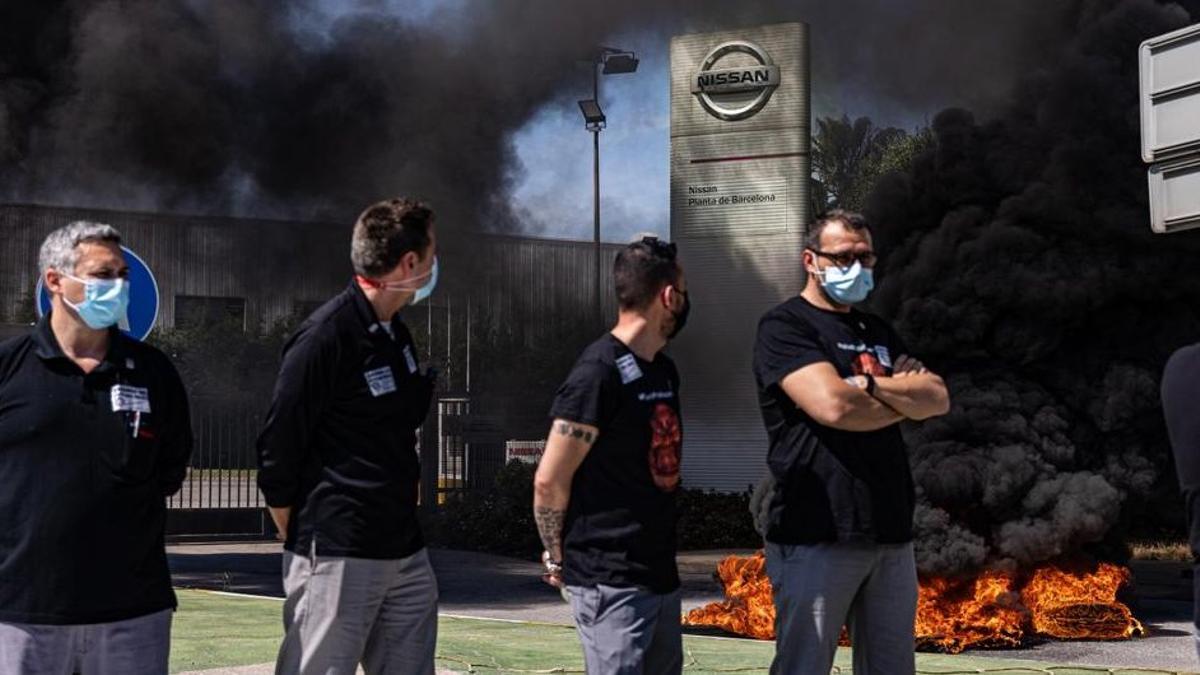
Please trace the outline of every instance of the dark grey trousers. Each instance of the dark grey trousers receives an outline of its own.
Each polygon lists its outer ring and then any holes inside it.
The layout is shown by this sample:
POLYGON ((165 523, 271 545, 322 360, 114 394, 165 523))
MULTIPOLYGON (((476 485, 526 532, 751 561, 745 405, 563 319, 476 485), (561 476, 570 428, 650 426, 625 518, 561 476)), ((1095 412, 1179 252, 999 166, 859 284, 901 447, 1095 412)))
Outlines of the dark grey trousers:
POLYGON ((679 590, 666 594, 657 594, 641 589, 599 585, 594 587, 569 587, 572 608, 584 653, 586 670, 589 675, 677 675, 682 669, 681 601, 679 590))
POLYGON ((285 636, 276 665, 277 675, 354 675, 360 662, 368 675, 433 675, 437 632, 437 584, 426 549, 403 559, 385 560, 321 556, 318 551, 306 557, 285 552, 284 563, 286 601, 284 607, 285 636))
POLYGON ((842 625, 848 626, 853 647, 853 674, 858 675, 913 675, 915 646, 914 627, 918 587, 912 543, 889 545, 835 543, 806 546, 766 543, 766 568, 772 584, 776 614, 776 654, 771 667, 772 675, 825 675, 831 672, 842 625))
POLYGON ((136 618, 108 623, 77 625, 53 625, 10 623, 0 622, 0 673, 18 675, 139 675, 163 675, 168 672, 172 610, 168 609, 136 618))

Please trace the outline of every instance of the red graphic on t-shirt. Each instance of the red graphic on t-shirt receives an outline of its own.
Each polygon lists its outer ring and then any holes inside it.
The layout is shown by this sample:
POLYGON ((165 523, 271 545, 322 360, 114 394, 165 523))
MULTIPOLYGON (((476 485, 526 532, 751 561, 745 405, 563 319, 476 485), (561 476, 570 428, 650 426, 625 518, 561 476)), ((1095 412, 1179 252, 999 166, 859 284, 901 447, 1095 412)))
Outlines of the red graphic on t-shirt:
POLYGON ((657 403, 651 421, 652 436, 649 457, 649 463, 652 477, 656 486, 661 490, 668 492, 674 491, 678 487, 680 475, 682 430, 679 419, 674 409, 666 403, 657 403))
POLYGON ((869 351, 864 351, 859 354, 851 364, 853 375, 862 375, 869 374, 875 377, 887 376, 887 371, 878 360, 874 353, 869 351))

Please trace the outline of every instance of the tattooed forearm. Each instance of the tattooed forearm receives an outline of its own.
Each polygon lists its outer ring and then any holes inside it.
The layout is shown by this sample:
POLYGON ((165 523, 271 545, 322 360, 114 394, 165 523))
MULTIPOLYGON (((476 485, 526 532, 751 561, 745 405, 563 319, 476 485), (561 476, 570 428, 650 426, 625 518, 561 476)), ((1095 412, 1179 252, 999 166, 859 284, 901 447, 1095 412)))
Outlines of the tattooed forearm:
POLYGON ((589 445, 592 444, 595 438, 593 433, 589 430, 583 429, 567 422, 559 422, 554 425, 554 430, 557 434, 571 438, 580 439, 589 445))
POLYGON ((535 506, 534 512, 536 524, 545 550, 549 552, 553 560, 561 561, 562 557, 561 544, 565 510, 546 506, 535 506))

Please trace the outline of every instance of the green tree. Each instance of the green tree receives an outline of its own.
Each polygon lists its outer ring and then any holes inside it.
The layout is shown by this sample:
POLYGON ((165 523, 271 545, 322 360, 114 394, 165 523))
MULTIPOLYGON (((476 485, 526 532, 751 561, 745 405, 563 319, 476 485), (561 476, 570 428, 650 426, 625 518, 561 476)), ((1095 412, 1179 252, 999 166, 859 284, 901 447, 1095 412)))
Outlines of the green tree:
POLYGON ((861 164, 852 184, 842 201, 842 207, 860 211, 866 209, 868 198, 876 185, 885 175, 907 172, 917 157, 934 143, 933 134, 927 126, 910 133, 900 132, 886 140, 878 149, 877 154, 861 164))
POLYGON ((818 209, 839 208, 861 208, 861 201, 865 194, 860 188, 861 176, 869 165, 877 163, 887 148, 907 135, 904 131, 894 128, 877 128, 868 117, 860 117, 854 120, 843 114, 840 118, 832 117, 819 118, 813 139, 812 168, 819 185, 814 192, 818 209))

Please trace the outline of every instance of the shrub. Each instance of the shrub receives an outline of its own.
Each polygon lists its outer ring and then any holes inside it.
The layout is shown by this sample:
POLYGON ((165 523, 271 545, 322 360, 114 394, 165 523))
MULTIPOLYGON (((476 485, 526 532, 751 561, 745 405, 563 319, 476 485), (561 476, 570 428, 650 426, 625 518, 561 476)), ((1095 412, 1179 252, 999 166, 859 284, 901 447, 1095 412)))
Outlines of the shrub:
MULTIPOLYGON (((491 488, 452 496, 425 523, 425 531, 430 543, 437 546, 537 559, 543 549, 532 515, 534 466, 514 460, 500 470, 491 488)), ((679 518, 677 524, 679 550, 730 548, 756 548, 762 545, 761 538, 755 530, 750 511, 751 493, 724 493, 684 489, 678 496, 679 518)))
POLYGON ((492 487, 486 490, 468 491, 460 495, 450 495, 447 500, 425 524, 425 530, 430 543, 442 547, 486 552, 535 559, 540 555, 542 548, 532 513, 534 465, 513 460, 499 471, 492 487))
POLYGON ((758 548, 762 546, 762 537, 755 531, 754 520, 750 511, 751 495, 749 491, 738 493, 725 493, 699 490, 683 489, 678 496, 677 542, 679 550, 691 550, 737 548, 758 548))

